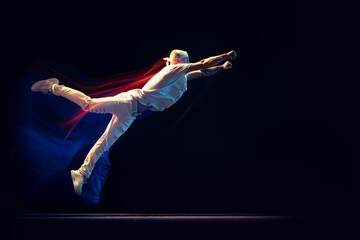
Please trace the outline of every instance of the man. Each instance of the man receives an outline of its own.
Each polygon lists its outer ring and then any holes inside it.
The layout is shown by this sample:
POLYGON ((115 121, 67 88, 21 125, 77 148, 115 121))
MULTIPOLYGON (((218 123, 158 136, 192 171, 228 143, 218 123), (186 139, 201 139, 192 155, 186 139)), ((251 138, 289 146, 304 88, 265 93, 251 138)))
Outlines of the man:
POLYGON ((81 195, 83 185, 90 176, 94 168, 96 163, 103 153, 107 151, 115 142, 130 126, 135 119, 145 110, 158 111, 162 111, 176 103, 187 89, 187 80, 203 77, 210 76, 222 70, 231 68, 232 64, 228 61, 221 65, 217 65, 226 60, 235 60, 237 55, 234 50, 221 55, 207 58, 195 63, 189 63, 189 57, 186 51, 178 50, 173 50, 167 59, 167 65, 147 82, 142 89, 134 89, 124 92, 112 97, 96 98, 92 98, 78 91, 59 84, 58 79, 54 78, 38 81, 32 86, 31 90, 35 92, 49 93, 66 98, 80 106, 85 111, 96 113, 108 113, 112 114, 112 118, 103 134, 91 149, 87 155, 81 167, 77 170, 72 170, 71 175, 74 188, 76 194, 81 195))

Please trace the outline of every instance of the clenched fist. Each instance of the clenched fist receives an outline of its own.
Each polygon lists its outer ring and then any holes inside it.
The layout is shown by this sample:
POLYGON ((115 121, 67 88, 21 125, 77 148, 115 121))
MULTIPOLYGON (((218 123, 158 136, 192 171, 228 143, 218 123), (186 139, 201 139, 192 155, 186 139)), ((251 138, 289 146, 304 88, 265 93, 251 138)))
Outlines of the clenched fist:
POLYGON ((228 61, 227 61, 222 65, 225 70, 227 70, 232 68, 232 64, 228 61))
POLYGON ((235 60, 237 56, 236 52, 233 50, 227 53, 227 55, 228 59, 231 60, 235 60))

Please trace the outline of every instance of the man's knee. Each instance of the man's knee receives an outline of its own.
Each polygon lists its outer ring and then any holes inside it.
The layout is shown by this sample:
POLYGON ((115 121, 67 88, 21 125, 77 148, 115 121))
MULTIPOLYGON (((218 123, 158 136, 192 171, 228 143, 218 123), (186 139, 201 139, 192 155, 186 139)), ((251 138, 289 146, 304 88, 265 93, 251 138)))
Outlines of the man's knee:
POLYGON ((91 97, 89 97, 87 96, 82 102, 81 106, 82 110, 87 111, 89 111, 90 110, 90 106, 92 102, 92 101, 91 97))

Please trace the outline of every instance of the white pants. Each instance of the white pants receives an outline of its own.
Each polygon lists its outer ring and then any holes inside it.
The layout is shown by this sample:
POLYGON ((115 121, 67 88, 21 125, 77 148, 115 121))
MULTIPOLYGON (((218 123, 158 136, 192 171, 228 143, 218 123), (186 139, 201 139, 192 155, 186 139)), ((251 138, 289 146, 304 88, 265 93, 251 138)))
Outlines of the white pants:
POLYGON ((113 114, 111 119, 105 131, 88 153, 82 165, 79 169, 80 173, 87 178, 89 178, 93 169, 94 169, 96 163, 103 153, 107 151, 115 142, 130 126, 138 114, 137 101, 132 95, 127 92, 124 92, 112 97, 96 98, 92 99, 92 98, 78 91, 62 85, 53 85, 52 93, 55 95, 64 97, 80 106, 84 111, 88 111, 94 113, 108 113, 113 114))

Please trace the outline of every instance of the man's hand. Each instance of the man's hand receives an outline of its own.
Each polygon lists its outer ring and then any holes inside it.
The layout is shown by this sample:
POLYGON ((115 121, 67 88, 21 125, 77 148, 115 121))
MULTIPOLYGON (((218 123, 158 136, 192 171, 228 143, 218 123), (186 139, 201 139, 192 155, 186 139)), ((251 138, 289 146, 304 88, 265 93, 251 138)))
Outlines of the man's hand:
MULTIPOLYGON (((195 63, 192 63, 190 67, 188 69, 187 67, 186 73, 195 71, 200 70, 207 69, 213 67, 217 65, 221 62, 225 60, 235 60, 237 56, 237 55, 233 49, 232 51, 220 55, 207 58, 195 63)), ((229 65, 227 64, 225 69, 229 69, 229 65)), ((225 66, 226 65, 222 65, 218 67, 225 66)))
POLYGON ((232 68, 232 64, 228 61, 227 61, 222 65, 223 69, 227 70, 232 68))
POLYGON ((233 50, 231 51, 226 54, 228 58, 228 60, 235 60, 237 56, 236 52, 233 50))

